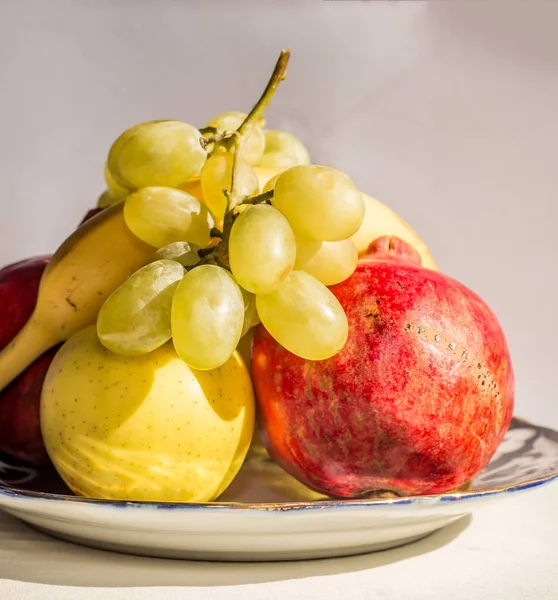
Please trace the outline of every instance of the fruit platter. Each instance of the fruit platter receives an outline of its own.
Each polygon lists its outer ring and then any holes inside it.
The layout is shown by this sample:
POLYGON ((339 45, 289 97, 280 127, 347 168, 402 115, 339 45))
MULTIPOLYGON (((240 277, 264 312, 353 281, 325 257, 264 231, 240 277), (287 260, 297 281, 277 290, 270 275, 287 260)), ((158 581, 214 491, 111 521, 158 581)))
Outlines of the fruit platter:
POLYGON ((108 149, 104 169, 106 188, 86 216, 51 255, 27 259, 0 269, 0 508, 53 536, 109 550, 165 557, 239 561, 301 559, 349 555, 397 546, 420 538, 474 511, 477 507, 521 491, 529 491, 558 478, 558 433, 514 416, 514 372, 506 337, 495 314, 476 293, 440 270, 423 239, 389 207, 358 188, 348 175, 331 166, 313 164, 307 146, 292 133, 269 128, 264 111, 286 75, 290 51, 282 51, 263 93, 250 112, 224 112, 199 128, 181 120, 155 120, 128 127, 108 149))

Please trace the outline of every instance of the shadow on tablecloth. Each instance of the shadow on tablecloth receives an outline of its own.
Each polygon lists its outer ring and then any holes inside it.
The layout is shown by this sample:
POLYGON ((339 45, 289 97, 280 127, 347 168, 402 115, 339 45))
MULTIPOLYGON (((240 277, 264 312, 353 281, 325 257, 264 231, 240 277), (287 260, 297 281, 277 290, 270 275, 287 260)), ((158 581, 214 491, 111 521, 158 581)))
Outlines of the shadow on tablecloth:
POLYGON ((414 543, 395 549, 345 558, 273 563, 224 563, 162 559, 126 555, 97 550, 57 540, 39 532, 0 510, 0 578, 52 585, 94 587, 215 586, 243 585, 356 572, 380 567, 435 551, 452 542, 468 527, 472 520, 472 516, 467 516, 414 543))

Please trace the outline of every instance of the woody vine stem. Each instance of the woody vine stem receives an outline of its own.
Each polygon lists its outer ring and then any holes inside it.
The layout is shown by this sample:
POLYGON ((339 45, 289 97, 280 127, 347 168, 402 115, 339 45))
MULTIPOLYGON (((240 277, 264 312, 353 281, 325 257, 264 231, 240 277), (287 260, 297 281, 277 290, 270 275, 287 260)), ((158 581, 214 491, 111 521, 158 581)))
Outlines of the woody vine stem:
POLYGON ((216 264, 228 269, 228 242, 235 216, 234 208, 242 204, 255 204, 267 202, 273 197, 273 191, 251 198, 240 197, 237 190, 240 173, 240 159, 242 155, 243 135, 251 126, 259 121, 281 82, 286 78, 288 62, 290 58, 290 49, 281 51, 271 76, 261 96, 250 112, 236 131, 220 131, 211 127, 200 130, 204 134, 213 134, 200 140, 201 145, 205 148, 212 144, 222 144, 228 149, 233 148, 233 159, 230 189, 223 191, 227 200, 227 207, 225 213, 222 232, 214 227, 211 232, 212 237, 222 238, 216 246, 200 250, 198 254, 201 260, 196 266, 203 264, 216 264))

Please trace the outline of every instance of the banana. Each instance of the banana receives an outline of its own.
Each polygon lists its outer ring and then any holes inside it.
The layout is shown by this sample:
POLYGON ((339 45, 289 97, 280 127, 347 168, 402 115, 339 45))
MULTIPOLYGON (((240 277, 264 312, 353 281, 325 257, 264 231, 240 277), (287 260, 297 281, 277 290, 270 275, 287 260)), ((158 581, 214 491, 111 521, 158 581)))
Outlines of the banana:
POLYGON ((351 238, 356 246, 360 256, 364 256, 370 244, 379 237, 390 235, 398 237, 415 248, 421 257, 422 266, 429 269, 438 270, 437 265, 426 244, 411 227, 393 210, 376 199, 362 192, 365 205, 365 216, 360 228, 351 238))
MULTIPOLYGON (((365 216, 359 230, 351 237, 361 257, 365 255, 369 245, 376 239, 385 235, 393 235, 405 241, 415 248, 421 257, 422 267, 438 271, 438 267, 426 244, 412 228, 409 224, 404 221, 399 215, 388 206, 369 195, 361 192, 365 205, 365 216)), ((271 178, 285 169, 275 169, 255 167, 261 190, 271 178)), ((200 188, 199 196, 195 196, 202 200, 200 188)), ((191 184, 194 190, 196 184, 191 184)))
MULTIPOLYGON (((438 267, 426 244, 412 228, 394 211, 390 207, 369 195, 361 192, 365 203, 365 216, 360 228, 351 238, 355 244, 360 256, 364 256, 370 244, 376 239, 385 235, 393 235, 405 241, 415 248, 421 257, 422 267, 438 271, 438 267)), ((275 169, 255 167, 261 190, 271 178, 285 169, 275 169)), ((201 185, 198 197, 195 192, 190 192, 201 200, 201 185)), ((197 192, 195 183, 191 183, 193 190, 197 192)))
POLYGON ((0 391, 46 350, 57 344, 66 340, 79 330, 96 322, 97 315, 104 301, 118 286, 147 261, 155 249, 134 236, 126 226, 123 216, 123 201, 109 207, 82 225, 60 246, 47 266, 41 280, 36 307, 31 317, 16 337, 0 354, 0 391))

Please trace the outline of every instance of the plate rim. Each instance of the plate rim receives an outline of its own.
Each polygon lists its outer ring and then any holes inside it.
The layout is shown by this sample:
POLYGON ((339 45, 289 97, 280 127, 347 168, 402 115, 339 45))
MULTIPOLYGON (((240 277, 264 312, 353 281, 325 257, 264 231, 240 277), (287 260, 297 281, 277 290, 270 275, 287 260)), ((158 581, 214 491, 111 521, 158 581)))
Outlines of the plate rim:
MULTIPOLYGON (((130 501, 83 497, 66 494, 54 494, 47 492, 32 491, 0 484, 0 496, 21 500, 39 500, 43 502, 61 502, 82 505, 94 505, 119 509, 132 508, 143 510, 171 511, 212 510, 229 510, 249 512, 286 512, 306 510, 320 510, 336 508, 349 508, 433 505, 439 503, 450 503, 474 500, 535 489, 558 479, 558 468, 548 474, 506 486, 497 486, 485 489, 456 491, 440 494, 417 495, 389 498, 330 499, 326 500, 279 502, 201 502, 194 503, 180 502, 130 501)), ((538 429, 549 430, 558 435, 558 431, 547 427, 537 425, 523 418, 514 416, 516 422, 538 429)))

